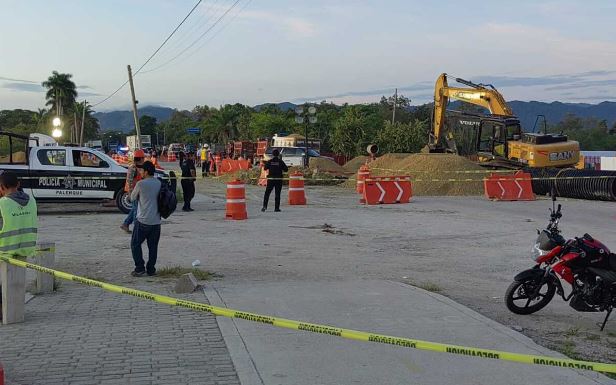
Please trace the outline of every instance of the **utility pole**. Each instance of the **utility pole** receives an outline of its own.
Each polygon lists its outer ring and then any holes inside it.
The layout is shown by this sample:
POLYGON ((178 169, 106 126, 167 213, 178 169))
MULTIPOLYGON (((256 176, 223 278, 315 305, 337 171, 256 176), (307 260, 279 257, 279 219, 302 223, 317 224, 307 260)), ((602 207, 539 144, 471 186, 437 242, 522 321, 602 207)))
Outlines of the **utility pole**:
POLYGON ((137 101, 135 97, 135 93, 134 89, 132 72, 130 64, 127 67, 131 93, 133 110, 134 120, 137 137, 137 146, 141 149, 141 139, 139 121, 137 107, 137 101))
POLYGON ((87 101, 85 100, 84 99, 83 106, 82 116, 81 125, 81 129, 79 142, 79 146, 83 146, 84 127, 85 123, 85 118, 87 105, 87 101))
POLYGON ((396 109, 397 103, 397 88, 395 89, 394 100, 393 110, 392 119, 392 124, 396 123, 395 122, 396 109))
POLYGON ((77 141, 77 115, 75 110, 74 113, 73 127, 71 131, 71 143, 76 143, 77 141))

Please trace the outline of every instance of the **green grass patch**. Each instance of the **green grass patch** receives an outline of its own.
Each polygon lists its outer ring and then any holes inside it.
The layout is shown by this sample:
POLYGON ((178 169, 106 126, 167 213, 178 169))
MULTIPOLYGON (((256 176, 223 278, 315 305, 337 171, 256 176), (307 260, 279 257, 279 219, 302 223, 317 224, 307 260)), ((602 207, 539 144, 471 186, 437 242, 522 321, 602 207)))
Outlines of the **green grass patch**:
POLYGON ((438 285, 436 283, 430 282, 426 282, 419 284, 413 286, 416 286, 427 291, 434 292, 441 292, 442 290, 442 288, 438 285))
POLYGON ((580 357, 576 351, 575 350, 575 346, 576 346, 575 342, 568 340, 567 340, 563 342, 555 349, 558 351, 568 357, 574 359, 580 359, 580 357))
POLYGON ((207 280, 211 278, 213 274, 207 271, 196 268, 185 268, 177 265, 175 266, 166 266, 161 268, 156 271, 156 276, 164 278, 178 278, 184 274, 191 273, 194 275, 197 280, 207 280))
POLYGON ((591 341, 595 341, 600 340, 600 336, 595 334, 590 334, 586 336, 586 339, 591 341))
POLYGON ((564 335, 568 337, 577 336, 578 334, 580 329, 578 326, 574 326, 565 331, 564 335))

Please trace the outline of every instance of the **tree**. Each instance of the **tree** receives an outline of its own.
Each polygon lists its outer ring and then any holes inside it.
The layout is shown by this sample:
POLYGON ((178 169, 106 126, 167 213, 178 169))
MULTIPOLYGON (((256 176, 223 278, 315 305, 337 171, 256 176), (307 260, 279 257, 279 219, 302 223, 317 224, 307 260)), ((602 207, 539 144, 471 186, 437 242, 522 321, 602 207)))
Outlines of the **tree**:
MULTIPOLYGON (((140 131, 141 135, 147 135, 156 136, 157 130, 157 118, 146 115, 144 115, 139 118, 139 123, 140 131)), ((136 135, 136 130, 135 133, 136 135)))
POLYGON ((75 83, 71 80, 72 76, 71 74, 58 73, 58 71, 53 71, 51 76, 46 81, 42 82, 42 86, 47 89, 46 98, 46 105, 51 106, 50 110, 54 111, 55 115, 62 115, 63 109, 65 106, 70 108, 75 102, 77 95, 76 87, 75 83))
POLYGON ((427 123, 415 120, 409 123, 396 122, 392 124, 390 121, 386 121, 382 130, 380 130, 377 136, 377 143, 382 153, 410 153, 419 152, 427 143, 428 136, 427 133, 427 123))
MULTIPOLYGON (((65 120, 65 130, 75 130, 75 141, 78 143, 80 139, 82 121, 84 105, 83 103, 74 103, 69 110, 70 112, 65 120)), ((99 133, 100 125, 98 120, 92 116, 93 112, 90 105, 86 104, 85 109, 85 118, 83 140, 86 141, 99 138, 99 133)))
POLYGON ((335 122, 333 131, 331 137, 331 147, 334 152, 351 156, 355 156, 363 153, 363 149, 369 144, 366 133, 367 119, 365 115, 357 105, 345 108, 343 115, 335 122))

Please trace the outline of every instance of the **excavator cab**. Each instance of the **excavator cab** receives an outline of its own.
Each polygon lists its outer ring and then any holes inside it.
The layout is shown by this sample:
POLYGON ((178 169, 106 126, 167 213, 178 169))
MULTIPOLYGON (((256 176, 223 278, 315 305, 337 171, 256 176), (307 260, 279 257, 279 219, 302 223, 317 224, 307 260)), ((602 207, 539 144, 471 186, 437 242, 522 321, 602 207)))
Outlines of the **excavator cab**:
POLYGON ((484 158, 497 159, 495 158, 509 159, 509 147, 508 143, 511 141, 516 141, 521 139, 522 132, 519 120, 515 118, 486 117, 481 119, 479 127, 477 147, 478 155, 484 158))

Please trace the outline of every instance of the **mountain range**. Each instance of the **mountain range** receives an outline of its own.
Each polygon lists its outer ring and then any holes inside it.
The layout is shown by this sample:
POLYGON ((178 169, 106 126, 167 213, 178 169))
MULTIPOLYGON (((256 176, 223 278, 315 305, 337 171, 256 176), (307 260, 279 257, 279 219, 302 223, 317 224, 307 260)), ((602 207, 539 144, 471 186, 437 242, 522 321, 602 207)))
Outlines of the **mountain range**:
MULTIPOLYGON (((537 115, 541 114, 545 116, 548 124, 555 124, 561 121, 569 114, 584 118, 595 118, 607 121, 610 128, 616 121, 616 102, 606 101, 596 104, 552 102, 550 103, 534 101, 527 102, 523 101, 512 101, 508 103, 520 120, 525 131, 532 131, 537 115)), ((93 116, 98 119, 102 131, 118 130, 125 133, 130 131, 134 128, 134 124, 132 111, 95 112, 93 116)), ((163 122, 169 119, 176 110, 172 108, 159 106, 147 106, 139 109, 139 116, 148 115, 156 118, 158 122, 163 122)), ((274 104, 282 111, 287 111, 295 108, 296 104, 288 102, 274 104)), ((253 107, 257 111, 269 104, 262 104, 253 107)))

